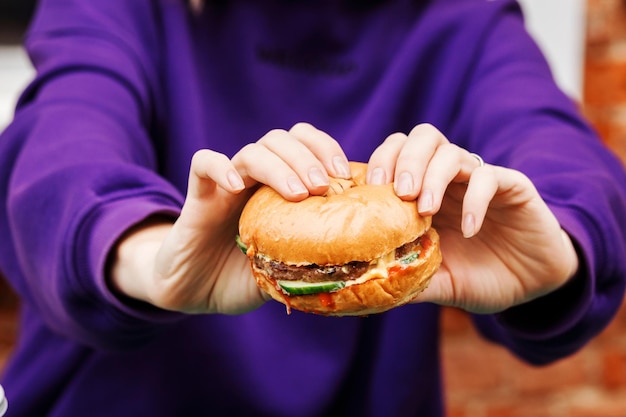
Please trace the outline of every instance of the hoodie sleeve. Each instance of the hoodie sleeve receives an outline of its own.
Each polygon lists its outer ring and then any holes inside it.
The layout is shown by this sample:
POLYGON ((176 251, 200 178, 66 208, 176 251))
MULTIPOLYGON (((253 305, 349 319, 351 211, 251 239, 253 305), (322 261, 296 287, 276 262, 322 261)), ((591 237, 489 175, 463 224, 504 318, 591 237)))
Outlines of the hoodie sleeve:
POLYGON ((166 323, 179 318, 177 314, 119 300, 108 288, 104 275, 108 252, 123 232, 133 225, 152 215, 178 216, 183 200, 182 194, 158 174, 159 167, 150 133, 158 126, 156 105, 160 95, 156 73, 158 32, 158 2, 113 0, 105 2, 43 0, 27 37, 26 48, 37 72, 36 78, 20 99, 13 123, 3 132, 0 141, 0 193, 3 204, 0 208, 0 233, 5 239, 0 247, 0 268, 29 306, 37 310, 51 329, 88 345, 107 348, 123 348, 142 342, 166 323))
POLYGON ((452 135, 465 135, 469 149, 482 155, 487 162, 517 169, 529 176, 565 230, 572 238, 579 254, 580 266, 577 275, 564 286, 552 293, 495 315, 474 316, 479 329, 488 339, 503 344, 516 354, 532 363, 541 364, 566 356, 576 351, 597 334, 611 321, 623 301, 626 271, 626 175, 623 165, 605 146, 583 118, 577 105, 557 88, 546 62, 535 44, 525 31, 519 7, 512 1, 492 2, 495 13, 488 14, 492 20, 484 36, 465 96, 457 131, 452 135))

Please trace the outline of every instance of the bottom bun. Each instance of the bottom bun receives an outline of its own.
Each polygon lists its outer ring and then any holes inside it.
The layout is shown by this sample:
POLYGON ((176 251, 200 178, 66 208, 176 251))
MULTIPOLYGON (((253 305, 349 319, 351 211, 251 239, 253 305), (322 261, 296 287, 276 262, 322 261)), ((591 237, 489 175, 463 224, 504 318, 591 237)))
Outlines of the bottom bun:
POLYGON ((271 278, 268 274, 252 265, 252 271, 258 286, 276 300, 286 305, 288 314, 293 309, 305 312, 328 316, 364 316, 383 312, 408 303, 429 285, 430 279, 438 269, 442 260, 439 243, 439 237, 435 230, 431 228, 426 232, 432 243, 424 254, 412 263, 390 271, 388 277, 373 278, 359 284, 351 285, 335 292, 304 295, 287 295, 278 286, 275 280, 271 278))

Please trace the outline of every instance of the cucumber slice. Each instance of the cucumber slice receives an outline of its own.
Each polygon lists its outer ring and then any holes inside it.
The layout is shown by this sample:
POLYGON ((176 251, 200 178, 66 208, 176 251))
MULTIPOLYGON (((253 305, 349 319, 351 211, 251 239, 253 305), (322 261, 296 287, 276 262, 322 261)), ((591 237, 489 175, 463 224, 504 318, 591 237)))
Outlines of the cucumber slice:
POLYGON ((345 281, 335 281, 311 283, 300 281, 278 280, 278 285, 286 292, 290 295, 304 295, 328 292, 336 291, 345 287, 345 281))
POLYGON ((415 251, 417 252, 413 252, 400 259, 399 262, 404 265, 407 265, 413 262, 419 258, 421 252, 419 251, 415 251))
POLYGON ((243 254, 247 254, 247 247, 242 241, 239 235, 236 235, 236 243, 239 248, 243 253, 243 254))

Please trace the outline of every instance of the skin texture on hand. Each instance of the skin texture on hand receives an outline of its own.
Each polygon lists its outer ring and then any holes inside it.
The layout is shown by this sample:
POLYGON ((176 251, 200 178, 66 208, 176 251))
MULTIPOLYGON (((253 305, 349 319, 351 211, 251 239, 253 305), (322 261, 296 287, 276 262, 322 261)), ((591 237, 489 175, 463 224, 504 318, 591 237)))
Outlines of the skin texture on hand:
POLYGON ((336 141, 326 134, 307 124, 298 124, 288 131, 273 130, 258 141, 245 147, 230 160, 224 155, 208 150, 198 151, 193 158, 190 170, 188 192, 180 216, 174 224, 146 222, 138 226, 121 239, 113 258, 110 276, 111 286, 124 295, 150 303, 161 308, 189 313, 213 313, 238 314, 257 308, 265 301, 252 276, 247 259, 235 245, 239 215, 247 199, 258 183, 267 183, 291 201, 301 200, 312 194, 323 194, 328 188, 329 182, 328 174, 341 178, 350 178, 350 173, 347 158, 336 141))
MULTIPOLYGON (((397 194, 403 199, 415 201, 421 214, 433 216, 433 224, 441 236, 443 263, 428 288, 413 301, 452 305, 474 312, 496 312, 541 296, 558 288, 573 276, 578 267, 578 259, 572 243, 529 179, 519 171, 491 165, 480 166, 479 161, 466 150, 452 144, 433 125, 417 125, 408 135, 397 133, 388 136, 371 156, 368 165, 368 182, 374 184, 393 183, 397 194)), ((259 307, 266 299, 257 287, 249 269, 248 260, 235 245, 239 215, 245 203, 258 183, 268 184, 291 202, 325 193, 329 185, 329 175, 339 178, 350 178, 350 172, 347 159, 337 141, 309 124, 299 122, 289 130, 273 130, 254 143, 245 146, 231 159, 210 150, 199 150, 192 160, 187 197, 180 216, 174 224, 157 219, 148 220, 127 233, 117 246, 110 273, 111 285, 121 293, 165 309, 193 313, 240 314, 259 307)))
POLYGON ((395 190, 401 198, 416 199, 420 213, 433 216, 433 225, 440 233, 443 263, 426 290, 417 297, 414 302, 428 301, 462 308, 469 311, 484 313, 500 311, 549 293, 564 284, 578 270, 578 259, 572 242, 528 178, 518 171, 491 165, 480 166, 479 161, 468 152, 451 143, 434 126, 423 124, 415 127, 408 135, 396 134, 389 136, 372 155, 369 164, 372 181, 394 179, 395 190))
MULTIPOLYGON (((524 177, 509 186, 501 181, 479 230, 472 238, 460 238, 461 232, 449 220, 459 218, 462 190, 453 190, 463 186, 451 187, 433 223, 441 235, 443 262, 441 267, 426 290, 416 298, 416 302, 431 301, 440 304, 456 306, 475 313, 493 313, 531 300, 555 290, 567 282, 578 270, 578 258, 571 240, 536 192, 530 181, 517 172, 509 170, 504 176, 509 175, 524 177)), ((487 169, 505 169, 498 167, 490 167, 487 169)))

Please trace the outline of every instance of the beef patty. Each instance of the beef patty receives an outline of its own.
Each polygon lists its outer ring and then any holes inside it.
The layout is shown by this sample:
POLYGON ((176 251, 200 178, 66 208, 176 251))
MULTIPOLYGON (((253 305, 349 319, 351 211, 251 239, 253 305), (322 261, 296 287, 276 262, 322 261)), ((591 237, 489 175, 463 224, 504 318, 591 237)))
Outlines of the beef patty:
MULTIPOLYGON (((258 254, 254 258, 254 264, 256 268, 264 271, 271 277, 276 280, 285 280, 311 282, 340 281, 346 281, 356 279, 365 273, 370 267, 371 262, 365 261, 355 261, 340 265, 319 265, 315 264, 299 265, 291 265, 276 261, 262 255, 258 254)), ((413 254, 419 254, 422 249, 421 236, 416 239, 400 247, 395 250, 395 259, 399 260, 413 254)))

